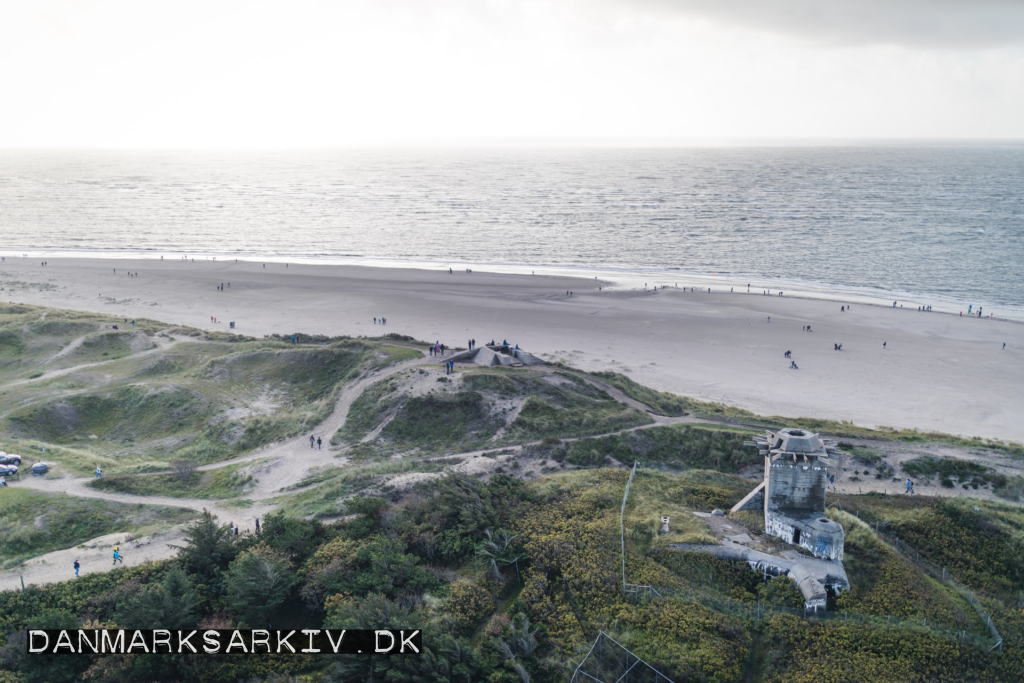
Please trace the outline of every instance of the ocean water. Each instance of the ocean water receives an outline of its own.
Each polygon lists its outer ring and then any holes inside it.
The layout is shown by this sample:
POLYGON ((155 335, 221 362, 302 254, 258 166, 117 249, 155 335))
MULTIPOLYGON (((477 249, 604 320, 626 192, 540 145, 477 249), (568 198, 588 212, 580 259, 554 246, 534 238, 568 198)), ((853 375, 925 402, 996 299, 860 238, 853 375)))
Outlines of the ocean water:
POLYGON ((185 254, 333 262, 401 263, 520 270, 545 267, 566 271, 619 273, 625 281, 701 281, 711 276, 776 289, 861 292, 875 296, 945 302, 948 308, 972 303, 1024 311, 1024 143, 961 144, 815 147, 735 147, 646 150, 466 150, 276 152, 0 151, 0 252, 9 253, 175 256, 185 254))

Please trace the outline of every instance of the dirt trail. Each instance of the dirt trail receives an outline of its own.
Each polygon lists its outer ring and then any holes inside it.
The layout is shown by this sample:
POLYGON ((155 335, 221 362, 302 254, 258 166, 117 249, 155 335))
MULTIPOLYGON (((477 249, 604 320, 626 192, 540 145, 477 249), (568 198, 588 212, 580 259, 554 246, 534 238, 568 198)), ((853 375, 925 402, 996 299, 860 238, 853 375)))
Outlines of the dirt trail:
POLYGON ((112 552, 114 542, 119 543, 125 566, 135 566, 144 562, 164 560, 176 556, 177 548, 169 547, 168 544, 181 545, 184 535, 182 527, 130 541, 130 535, 124 532, 110 534, 95 538, 73 548, 51 552, 27 561, 24 565, 0 573, 0 591, 21 589, 23 579, 25 586, 40 585, 74 579, 73 563, 77 558, 81 564, 80 575, 107 571, 113 568, 112 552))
POLYGON ((329 443, 334 434, 344 426, 351 405, 370 385, 397 373, 428 362, 428 356, 405 361, 368 373, 356 381, 342 388, 331 414, 310 433, 324 440, 321 448, 310 448, 309 433, 261 449, 253 453, 231 460, 205 466, 201 469, 211 469, 239 462, 267 458, 266 462, 251 472, 257 480, 253 489, 245 493, 247 498, 260 500, 276 496, 284 489, 302 481, 316 468, 342 464, 338 452, 330 448, 329 443))
MULTIPOLYGON (((70 374, 84 369, 93 368, 120 361, 128 357, 138 358, 164 351, 182 342, 194 342, 198 340, 170 338, 154 336, 154 346, 148 349, 117 358, 72 366, 46 372, 36 377, 11 382, 6 386, 16 386, 29 383, 40 382, 70 374)), ((76 343, 80 344, 85 337, 77 339, 55 356, 46 362, 51 362, 67 352, 74 351, 70 347, 76 343)))

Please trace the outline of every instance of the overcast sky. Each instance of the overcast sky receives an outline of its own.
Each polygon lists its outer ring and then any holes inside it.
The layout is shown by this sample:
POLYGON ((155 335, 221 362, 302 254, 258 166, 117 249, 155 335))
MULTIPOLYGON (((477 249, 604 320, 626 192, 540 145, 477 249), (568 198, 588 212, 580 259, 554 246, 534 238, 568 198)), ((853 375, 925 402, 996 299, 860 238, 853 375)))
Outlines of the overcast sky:
POLYGON ((660 144, 699 141, 825 138, 1024 138, 1024 0, 346 0, 318 1, 201 0, 0 0, 0 147, 308 147, 423 144, 660 144))

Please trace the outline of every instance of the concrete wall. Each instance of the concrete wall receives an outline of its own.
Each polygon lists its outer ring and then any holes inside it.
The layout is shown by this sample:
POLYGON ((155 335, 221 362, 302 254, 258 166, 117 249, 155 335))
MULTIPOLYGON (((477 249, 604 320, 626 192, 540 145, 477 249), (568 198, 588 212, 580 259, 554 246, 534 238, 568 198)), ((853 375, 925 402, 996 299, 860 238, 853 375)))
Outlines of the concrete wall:
POLYGON ((782 456, 771 461, 765 476, 768 480, 765 513, 778 512, 797 519, 822 514, 825 506, 825 491, 827 483, 827 467, 815 458, 793 460, 791 456, 782 456))

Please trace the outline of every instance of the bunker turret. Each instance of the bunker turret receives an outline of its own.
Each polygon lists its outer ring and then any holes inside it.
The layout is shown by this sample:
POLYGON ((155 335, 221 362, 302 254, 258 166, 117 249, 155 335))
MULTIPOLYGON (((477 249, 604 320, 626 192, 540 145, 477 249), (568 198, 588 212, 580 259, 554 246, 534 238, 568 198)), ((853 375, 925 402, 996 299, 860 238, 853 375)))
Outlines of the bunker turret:
POLYGON ((825 517, 825 494, 828 481, 829 453, 835 450, 834 445, 805 430, 788 428, 775 431, 767 431, 765 437, 757 437, 746 445, 756 446, 765 458, 765 480, 734 507, 733 511, 755 509, 763 505, 766 533, 806 549, 818 558, 839 561, 843 560, 844 532, 841 525, 825 517))

